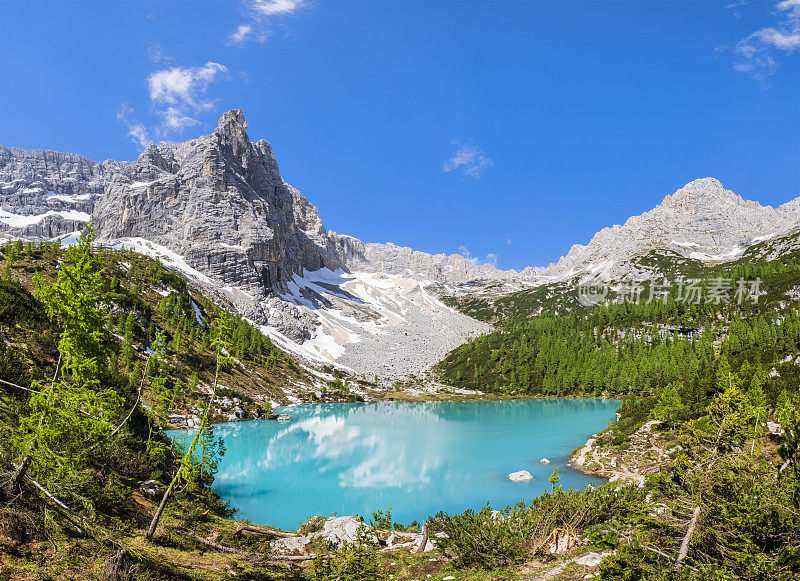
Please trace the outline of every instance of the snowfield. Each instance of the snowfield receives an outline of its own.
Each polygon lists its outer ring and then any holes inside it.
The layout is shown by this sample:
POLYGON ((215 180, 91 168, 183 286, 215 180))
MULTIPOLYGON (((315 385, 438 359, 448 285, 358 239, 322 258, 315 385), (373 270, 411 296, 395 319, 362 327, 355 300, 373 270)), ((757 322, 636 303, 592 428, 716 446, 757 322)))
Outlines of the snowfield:
POLYGON ((322 269, 299 276, 295 275, 281 298, 309 311, 319 321, 313 337, 298 347, 313 360, 333 363, 371 379, 376 375, 382 379, 399 379, 424 372, 451 350, 471 338, 488 331, 491 327, 461 314, 442 303, 435 294, 427 289, 427 282, 399 275, 357 272, 349 273, 322 269))

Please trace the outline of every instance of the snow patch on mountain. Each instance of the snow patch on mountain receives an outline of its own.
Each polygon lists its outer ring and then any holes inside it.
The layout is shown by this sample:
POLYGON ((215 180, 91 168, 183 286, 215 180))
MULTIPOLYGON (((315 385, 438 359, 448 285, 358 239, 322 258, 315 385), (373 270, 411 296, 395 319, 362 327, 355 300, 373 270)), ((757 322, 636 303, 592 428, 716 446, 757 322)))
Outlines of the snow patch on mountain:
POLYGON ((1 223, 13 229, 21 229, 41 222, 48 217, 59 217, 65 220, 80 222, 88 222, 91 217, 88 213, 74 210, 55 211, 53 210, 38 214, 17 214, 0 209, 0 223, 1 223))
POLYGON ((160 260, 165 266, 176 269, 186 275, 190 278, 209 285, 215 284, 209 277, 187 264, 183 257, 165 247, 143 238, 135 237, 130 238, 123 238, 103 245, 116 250, 131 250, 143 255, 160 260))

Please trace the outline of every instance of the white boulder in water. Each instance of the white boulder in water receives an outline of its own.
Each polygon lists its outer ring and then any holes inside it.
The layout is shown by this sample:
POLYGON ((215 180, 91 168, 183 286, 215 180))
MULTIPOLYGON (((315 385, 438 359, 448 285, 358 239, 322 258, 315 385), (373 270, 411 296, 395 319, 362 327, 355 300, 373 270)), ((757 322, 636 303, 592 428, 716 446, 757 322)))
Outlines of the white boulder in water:
POLYGON ((529 480, 533 480, 533 476, 529 472, 525 470, 515 472, 511 473, 506 477, 513 482, 520 482, 529 480))
POLYGON ((539 462, 540 463, 548 464, 552 462, 551 461, 545 457, 546 458, 542 458, 539 462))

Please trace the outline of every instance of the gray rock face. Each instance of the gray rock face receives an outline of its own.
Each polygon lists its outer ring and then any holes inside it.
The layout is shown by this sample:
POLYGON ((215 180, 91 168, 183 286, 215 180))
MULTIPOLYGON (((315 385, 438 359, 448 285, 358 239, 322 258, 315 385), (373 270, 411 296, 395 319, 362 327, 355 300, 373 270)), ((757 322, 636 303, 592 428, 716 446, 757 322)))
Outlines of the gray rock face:
POLYGON ((351 271, 380 272, 418 277, 434 282, 460 283, 478 279, 492 279, 515 278, 523 275, 513 270, 502 271, 489 264, 477 264, 458 254, 431 254, 392 244, 366 243, 349 236, 336 236, 336 246, 343 262, 351 271))
POLYGON ((336 269, 342 265, 335 247, 323 226, 315 207, 280 177, 274 153, 266 140, 251 144, 246 132, 246 124, 241 109, 225 113, 214 133, 185 143, 150 145, 136 162, 114 173, 104 196, 96 205, 94 215, 100 239, 146 238, 182 256, 190 266, 225 284, 234 284, 257 298, 284 287, 293 274, 325 267, 336 269))
POLYGON ((97 163, 81 155, 42 150, 27 150, 0 146, 0 231, 18 237, 46 239, 75 231, 89 218, 96 199, 103 194, 110 171, 125 164, 114 162, 97 163))
POLYGON ((611 277, 626 273, 628 261, 653 249, 669 249, 686 256, 706 261, 721 261, 734 259, 742 254, 747 247, 761 240, 793 230, 800 226, 800 198, 776 208, 749 201, 724 188, 717 179, 703 178, 691 182, 673 194, 665 197, 662 203, 649 212, 629 218, 624 225, 617 225, 598 231, 587 245, 574 245, 566 256, 544 270, 543 274, 557 277, 591 271, 599 276, 611 277))

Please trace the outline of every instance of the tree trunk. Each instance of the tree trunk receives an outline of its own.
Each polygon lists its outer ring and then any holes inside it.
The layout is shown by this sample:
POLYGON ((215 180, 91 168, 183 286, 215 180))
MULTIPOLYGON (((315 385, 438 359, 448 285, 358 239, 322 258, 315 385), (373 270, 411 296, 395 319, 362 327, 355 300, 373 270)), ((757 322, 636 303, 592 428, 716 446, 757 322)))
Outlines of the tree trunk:
POLYGON ((179 467, 173 479, 167 489, 147 531, 146 538, 149 542, 154 535, 170 494, 179 479, 184 467, 183 458, 187 458, 191 461, 192 455, 198 441, 206 427, 208 415, 215 398, 216 390, 218 385, 219 369, 219 353, 218 351, 214 384, 210 398, 194 437, 191 442, 187 452, 182 459, 179 467))
POLYGON ((272 529, 263 528, 250 525, 241 524, 232 534, 234 536, 238 535, 245 531, 263 535, 284 538, 295 538, 299 536, 297 534, 289 533, 272 529))
POLYGON ((175 477, 165 492, 146 533, 146 540, 151 540, 155 532, 175 482, 180 474, 182 467, 182 465, 175 477))
POLYGON ((421 529, 422 537, 421 541, 415 551, 416 553, 420 553, 424 552, 426 546, 428 541, 428 524, 426 520, 422 526, 422 531, 421 529))
POLYGON ((29 453, 22 461, 8 485, 8 492, 10 496, 16 493, 21 487, 22 482, 25 477, 31 461, 31 456, 29 453))
POLYGON ((213 542, 191 532, 185 530, 184 534, 185 534, 194 540, 212 548, 221 552, 232 554, 247 555, 249 554, 247 552, 236 548, 226 546, 213 542))
POLYGON ((691 537, 696 527, 701 511, 701 507, 697 506, 694 510, 685 536, 684 536, 675 565, 675 569, 680 568, 682 561, 687 557, 691 537))

